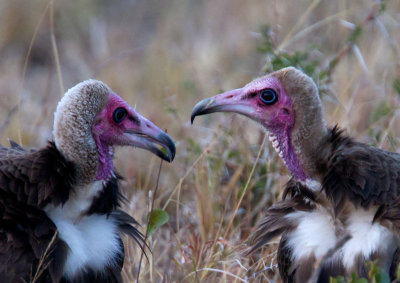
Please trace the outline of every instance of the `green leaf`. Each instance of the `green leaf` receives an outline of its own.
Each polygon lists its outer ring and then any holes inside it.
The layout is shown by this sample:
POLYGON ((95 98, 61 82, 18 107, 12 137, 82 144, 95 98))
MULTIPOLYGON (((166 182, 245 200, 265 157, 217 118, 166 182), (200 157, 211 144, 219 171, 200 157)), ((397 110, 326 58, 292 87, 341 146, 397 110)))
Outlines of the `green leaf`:
POLYGON ((356 274, 354 273, 352 273, 352 277, 350 282, 353 283, 368 283, 368 280, 365 278, 357 278, 356 274))
POLYGON ((331 277, 329 281, 331 283, 346 283, 346 281, 343 276, 338 276, 340 277, 333 278, 331 277))
POLYGON ((373 262, 369 261, 371 262, 367 262, 366 265, 367 269, 369 269, 368 274, 368 276, 370 280, 370 282, 375 283, 391 283, 389 275, 382 269, 378 266, 376 261, 373 262))
POLYGON ((167 212, 163 210, 159 209, 154 209, 151 215, 151 218, 149 222, 148 233, 149 237, 153 231, 157 228, 168 222, 169 218, 169 216, 167 212))
POLYGON ((374 279, 373 281, 377 283, 391 283, 389 275, 380 268, 379 268, 377 272, 374 277, 374 279))

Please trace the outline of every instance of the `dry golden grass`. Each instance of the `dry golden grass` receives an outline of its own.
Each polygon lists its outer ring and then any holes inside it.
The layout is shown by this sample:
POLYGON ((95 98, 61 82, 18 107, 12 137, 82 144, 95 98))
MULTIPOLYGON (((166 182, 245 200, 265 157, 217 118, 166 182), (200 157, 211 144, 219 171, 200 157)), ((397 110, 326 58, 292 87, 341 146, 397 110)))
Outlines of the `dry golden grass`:
MULTIPOLYGON (((287 173, 278 157, 268 144, 263 147, 264 135, 260 128, 244 118, 228 114, 216 114, 198 118, 192 127, 189 120, 192 107, 199 100, 227 89, 239 87, 261 74, 266 60, 265 55, 256 52, 256 47, 261 44, 260 26, 267 24, 271 27, 274 46, 277 51, 307 50, 325 66, 345 45, 355 26, 363 22, 374 5, 374 1, 349 0, 329 1, 309 0, 287 1, 270 0, 160 1, 94 1, 2 0, 0 6, 0 143, 5 144, 8 137, 30 147, 41 147, 51 136, 53 113, 63 91, 80 81, 93 77, 104 81, 145 116, 167 131, 177 142, 177 156, 172 164, 163 164, 155 207, 165 209, 170 215, 169 222, 154 232, 148 241, 153 253, 148 253, 149 261, 143 259, 139 282, 266 282, 278 279, 274 257, 276 243, 272 243, 263 253, 250 257, 243 255, 247 247, 246 239, 263 215, 263 211, 279 196, 281 188, 288 179, 287 173)), ((400 77, 400 1, 387 1, 387 9, 376 18, 366 23, 355 45, 345 52, 332 74, 332 81, 329 85, 331 94, 323 97, 328 125, 338 124, 359 140, 392 150, 399 150, 398 140, 400 129, 398 105, 400 97, 392 87, 394 79, 400 77)), ((123 148, 117 151, 116 167, 126 178, 121 184, 130 203, 125 207, 144 227, 156 181, 160 160, 147 152, 123 148)), ((126 258, 123 276, 126 282, 135 282, 141 250, 131 241, 126 240, 126 258)))

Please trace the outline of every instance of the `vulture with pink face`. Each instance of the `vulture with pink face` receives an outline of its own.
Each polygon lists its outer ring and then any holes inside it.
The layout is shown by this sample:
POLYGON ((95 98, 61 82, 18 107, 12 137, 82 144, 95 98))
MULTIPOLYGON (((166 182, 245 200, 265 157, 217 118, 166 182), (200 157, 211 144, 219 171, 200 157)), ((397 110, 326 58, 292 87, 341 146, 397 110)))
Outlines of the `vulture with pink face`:
POLYGON ((151 122, 136 112, 120 97, 105 84, 96 80, 87 80, 70 89, 59 102, 54 118, 54 141, 49 142, 47 146, 36 151, 28 151, 12 141, 10 147, 0 147, 0 282, 122 282, 121 271, 124 259, 124 248, 121 239, 122 232, 129 235, 144 249, 143 235, 134 226, 138 224, 133 218, 119 208, 123 197, 118 188, 119 175, 113 169, 113 146, 132 146, 147 149, 170 163, 174 159, 175 147, 171 138, 151 122))
POLYGON ((235 112, 246 116, 262 125, 268 133, 273 146, 279 154, 292 177, 285 187, 282 199, 267 209, 266 216, 254 234, 252 252, 267 244, 274 237, 281 236, 277 256, 280 275, 284 282, 329 282, 329 277, 348 276, 354 273, 360 276, 366 276, 365 261, 376 261, 378 265, 393 278, 397 267, 400 225, 400 154, 379 149, 353 140, 336 127, 328 128, 324 122, 323 109, 316 85, 311 78, 293 67, 289 67, 254 80, 242 88, 229 91, 201 101, 194 107, 191 118, 192 122, 196 116, 217 112, 235 112))

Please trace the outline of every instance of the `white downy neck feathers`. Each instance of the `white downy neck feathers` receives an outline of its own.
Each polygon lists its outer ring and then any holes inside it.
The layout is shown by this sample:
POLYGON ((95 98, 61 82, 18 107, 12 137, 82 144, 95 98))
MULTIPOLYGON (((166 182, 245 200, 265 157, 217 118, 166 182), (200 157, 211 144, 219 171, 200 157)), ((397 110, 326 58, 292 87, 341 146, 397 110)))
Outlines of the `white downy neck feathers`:
POLYGON ((95 214, 87 216, 82 216, 89 208, 94 198, 102 191, 103 187, 102 181, 97 181, 92 184, 84 187, 76 188, 74 195, 62 206, 58 206, 48 205, 45 209, 47 214, 57 226, 59 238, 66 242, 70 249, 64 269, 64 276, 71 279, 81 271, 90 268, 101 272, 107 266, 113 265, 120 252, 119 234, 117 224, 111 216, 95 214))

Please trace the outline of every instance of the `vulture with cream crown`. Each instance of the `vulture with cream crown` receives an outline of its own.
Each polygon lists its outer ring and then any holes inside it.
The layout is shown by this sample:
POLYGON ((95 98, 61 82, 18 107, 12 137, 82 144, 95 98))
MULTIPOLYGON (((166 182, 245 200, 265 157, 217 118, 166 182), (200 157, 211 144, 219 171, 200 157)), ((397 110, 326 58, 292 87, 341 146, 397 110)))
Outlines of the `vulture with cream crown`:
POLYGON ((337 127, 328 128, 324 120, 323 109, 316 85, 310 77, 290 66, 255 80, 241 88, 229 91, 201 101, 194 107, 191 117, 192 123, 196 116, 217 112, 235 112, 246 116, 262 125, 268 133, 273 146, 279 154, 292 177, 285 187, 282 199, 270 207, 266 212, 266 216, 252 237, 254 251, 265 245, 274 237, 281 236, 277 257, 280 275, 284 282, 329 282, 329 276, 335 277, 340 275, 349 276, 353 273, 366 277, 365 261, 374 261, 394 278, 397 266, 400 224, 400 154, 383 150, 357 142, 343 134, 337 127))
POLYGON ((113 166, 113 146, 131 146, 147 149, 170 163, 174 159, 175 147, 171 138, 151 122, 136 112, 104 83, 96 80, 88 80, 78 84, 67 92, 59 103, 54 118, 54 141, 49 142, 47 146, 36 151, 28 151, 12 141, 10 148, 0 146, 0 282, 122 282, 121 271, 124 259, 124 250, 120 233, 127 233, 144 249, 143 235, 133 226, 138 224, 133 218, 118 207, 123 198, 118 188, 119 177, 113 166), (160 149, 157 144, 165 149, 160 149))

